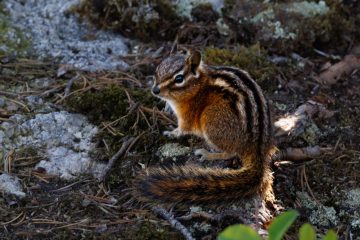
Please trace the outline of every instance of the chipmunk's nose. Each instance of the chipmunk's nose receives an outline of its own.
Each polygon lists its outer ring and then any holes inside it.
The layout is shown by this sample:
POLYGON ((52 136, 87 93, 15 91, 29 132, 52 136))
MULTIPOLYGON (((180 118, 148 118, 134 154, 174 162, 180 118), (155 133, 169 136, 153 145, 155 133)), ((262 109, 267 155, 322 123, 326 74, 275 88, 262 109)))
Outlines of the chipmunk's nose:
POLYGON ((152 92, 154 95, 158 95, 160 93, 160 89, 158 85, 156 85, 152 87, 152 92))

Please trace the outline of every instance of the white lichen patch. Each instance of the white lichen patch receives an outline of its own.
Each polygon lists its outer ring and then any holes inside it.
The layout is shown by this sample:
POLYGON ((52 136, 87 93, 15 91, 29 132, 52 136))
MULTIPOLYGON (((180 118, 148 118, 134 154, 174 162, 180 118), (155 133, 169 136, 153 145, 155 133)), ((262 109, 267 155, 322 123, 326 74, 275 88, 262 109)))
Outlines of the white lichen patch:
POLYGON ((294 2, 286 5, 286 8, 287 12, 291 12, 298 13, 304 16, 305 17, 313 17, 317 15, 324 15, 331 9, 327 6, 325 1, 313 2, 303 1, 301 2, 294 2))
POLYGON ((346 198, 345 202, 344 203, 345 208, 343 209, 352 209, 350 210, 352 211, 348 212, 343 211, 343 215, 350 220, 350 224, 353 229, 355 229, 360 230, 360 188, 356 188, 349 191, 345 194, 346 198))
POLYGON ((312 212, 309 218, 310 222, 313 224, 324 227, 331 227, 336 225, 337 223, 338 225, 338 218, 335 209, 332 207, 328 207, 320 205, 316 210, 312 211, 312 212))
POLYGON ((23 189, 19 179, 15 176, 13 176, 9 175, 5 173, 0 175, 0 192, 17 196, 17 197, 22 198, 26 196, 26 195, 23 191, 23 189))
POLYGON ((158 152, 161 159, 162 158, 175 157, 188 154, 191 152, 191 149, 188 147, 183 146, 177 143, 169 143, 160 147, 158 152))
POLYGON ((191 206, 190 208, 190 212, 193 213, 195 213, 203 211, 203 209, 199 206, 191 206))
POLYGON ((3 156, 6 156, 7 152, 12 151, 20 151, 21 149, 32 148, 46 157, 35 166, 45 168, 47 173, 58 175, 64 179, 71 179, 81 174, 91 174, 97 177, 105 165, 93 161, 90 156, 90 152, 95 146, 92 139, 98 131, 97 127, 89 123, 83 115, 77 114, 72 114, 65 111, 37 114, 34 118, 28 119, 22 115, 15 115, 11 117, 9 122, 5 122, 0 125, 0 145, 4 151, 3 156))
POLYGON ((230 27, 226 24, 223 18, 219 18, 216 22, 216 25, 217 29, 221 35, 227 36, 229 35, 231 31, 230 32, 230 27))
POLYGON ((351 223, 352 228, 360 230, 360 213, 359 215, 356 211, 357 215, 356 213, 357 219, 354 219, 351 223))
POLYGON ((347 194, 346 204, 352 207, 358 207, 359 209, 360 205, 360 188, 358 188, 350 190, 347 194))
POLYGON ((310 210, 311 212, 310 217, 309 215, 309 220, 312 224, 323 227, 331 227, 337 224, 339 221, 336 211, 333 207, 329 207, 322 205, 322 204, 311 199, 309 195, 305 192, 297 192, 296 194, 297 198, 302 206, 310 210))
MULTIPOLYGON (((302 1, 300 2, 286 3, 275 5, 263 5, 268 6, 266 9, 258 13, 254 16, 249 18, 250 22, 258 26, 262 29, 261 34, 263 39, 276 39, 293 40, 297 38, 297 25, 291 25, 292 21, 286 22, 280 22, 279 19, 278 12, 282 12, 289 16, 296 15, 300 16, 304 19, 310 18, 318 16, 324 15, 329 12, 330 8, 326 5, 325 1, 314 2, 302 1)), ((246 22, 247 17, 240 21, 242 22, 244 19, 246 22)))
POLYGON ((300 202, 303 207, 310 209, 312 209, 316 207, 316 202, 314 202, 306 192, 296 192, 296 196, 297 198, 300 202))
POLYGON ((5 7, 10 13, 13 24, 22 31, 30 36, 32 44, 35 54, 42 58, 46 58, 51 57, 60 59, 62 63, 72 65, 78 69, 94 71, 99 70, 125 69, 129 66, 123 61, 118 58, 127 53, 128 49, 122 37, 113 33, 94 29, 87 22, 79 22, 75 16, 69 13, 72 7, 80 3, 80 0, 64 0, 60 1, 54 0, 29 0, 25 1, 9 0, 4 2, 5 7))
POLYGON ((198 231, 205 232, 205 233, 210 231, 212 227, 210 224, 204 222, 200 223, 197 222, 191 226, 190 231, 190 232, 195 233, 193 232, 198 231))

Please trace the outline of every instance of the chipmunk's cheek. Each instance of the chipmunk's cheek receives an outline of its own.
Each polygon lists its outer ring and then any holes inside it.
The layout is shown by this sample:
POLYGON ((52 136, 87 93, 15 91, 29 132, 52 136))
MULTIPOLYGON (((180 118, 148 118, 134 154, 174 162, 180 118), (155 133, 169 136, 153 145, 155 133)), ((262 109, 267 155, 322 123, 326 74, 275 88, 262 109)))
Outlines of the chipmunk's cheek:
POLYGON ((170 97, 169 91, 165 89, 161 89, 160 94, 158 94, 162 97, 166 98, 170 97))

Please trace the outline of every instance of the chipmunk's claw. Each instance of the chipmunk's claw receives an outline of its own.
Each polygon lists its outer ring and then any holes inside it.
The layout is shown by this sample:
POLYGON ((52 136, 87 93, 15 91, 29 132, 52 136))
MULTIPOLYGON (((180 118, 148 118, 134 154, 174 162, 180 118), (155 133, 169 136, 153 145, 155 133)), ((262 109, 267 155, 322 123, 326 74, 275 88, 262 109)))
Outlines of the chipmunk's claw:
POLYGON ((170 138, 179 138, 177 137, 181 136, 181 131, 177 128, 171 131, 165 131, 164 130, 163 135, 170 138))

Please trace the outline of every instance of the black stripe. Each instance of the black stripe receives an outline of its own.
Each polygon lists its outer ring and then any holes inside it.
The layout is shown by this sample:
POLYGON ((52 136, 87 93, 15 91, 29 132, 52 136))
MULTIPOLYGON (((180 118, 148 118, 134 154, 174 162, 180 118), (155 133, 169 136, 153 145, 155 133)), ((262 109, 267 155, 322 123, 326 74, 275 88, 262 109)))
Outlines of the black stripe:
POLYGON ((253 134, 252 129, 253 129, 254 117, 252 114, 252 105, 250 101, 249 95, 244 91, 239 88, 239 86, 234 86, 233 79, 232 77, 225 74, 217 73, 216 73, 210 77, 217 79, 215 78, 225 79, 227 83, 230 83, 233 88, 238 91, 244 96, 245 102, 245 109, 247 125, 247 130, 251 137, 251 139, 253 138, 253 134))
POLYGON ((261 148, 263 143, 263 139, 262 138, 265 130, 264 121, 266 113, 265 114, 263 110, 264 108, 262 101, 260 97, 261 92, 258 91, 256 87, 257 83, 244 73, 240 70, 228 67, 220 67, 217 69, 228 71, 234 73, 245 85, 247 87, 251 90, 254 96, 255 101, 257 105, 259 118, 258 121, 259 128, 258 147, 261 153, 261 148))
POLYGON ((238 95, 230 91, 223 87, 214 85, 209 85, 205 90, 205 91, 210 92, 215 92, 219 94, 222 94, 224 99, 227 99, 230 104, 231 104, 230 107, 234 112, 235 115, 238 116, 240 115, 239 111, 236 105, 239 100, 238 95))
POLYGON ((268 124, 268 135, 267 139, 268 143, 271 143, 272 139, 273 132, 271 113, 271 111, 268 100, 265 97, 266 101, 267 108, 268 124))

